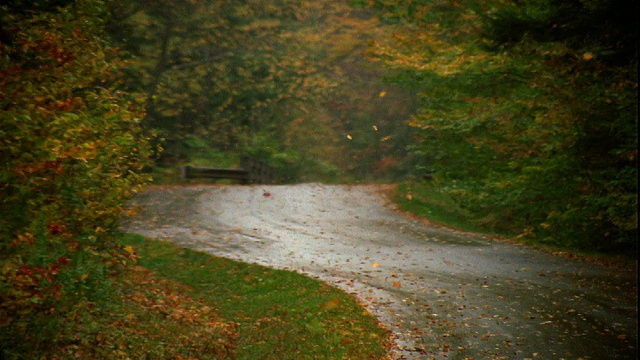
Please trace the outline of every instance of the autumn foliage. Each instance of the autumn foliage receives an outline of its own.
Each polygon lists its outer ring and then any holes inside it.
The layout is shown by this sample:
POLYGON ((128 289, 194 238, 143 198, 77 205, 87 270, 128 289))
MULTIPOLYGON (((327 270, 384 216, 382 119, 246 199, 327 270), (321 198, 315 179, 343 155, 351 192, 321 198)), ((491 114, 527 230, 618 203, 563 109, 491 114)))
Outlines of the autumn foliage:
MULTIPOLYGON (((118 53, 104 41, 103 28, 107 10, 100 1, 68 1, 51 5, 36 3, 31 6, 15 2, 0 6, 0 211, 0 312, 1 342, 8 342, 6 335, 18 339, 29 333, 29 321, 54 312, 61 296, 89 296, 87 290, 107 280, 110 271, 134 255, 114 244, 111 234, 118 224, 126 199, 139 189, 144 180, 138 172, 150 151, 139 126, 143 113, 142 104, 136 96, 116 90, 119 66, 118 53)), ((40 347, 39 339, 23 338, 23 342, 40 347)), ((47 338, 47 331, 43 328, 42 337, 47 338)))
POLYGON ((330 82, 320 74, 316 63, 307 51, 299 51, 306 45, 294 29, 299 29, 305 9, 299 2, 287 0, 267 2, 251 0, 236 1, 216 0, 170 1, 158 0, 153 2, 145 1, 119 2, 113 9, 115 15, 108 27, 110 34, 135 62, 125 68, 127 88, 146 93, 147 100, 147 115, 144 120, 144 126, 157 130, 163 139, 164 151, 157 164, 174 166, 176 162, 192 161, 199 149, 205 154, 225 153, 226 158, 249 155, 266 160, 275 153, 283 151, 280 139, 289 122, 303 114, 301 108, 319 92, 325 91, 330 82))
POLYGON ((386 64, 394 74, 392 81, 417 91, 418 111, 407 120, 420 133, 412 149, 421 170, 433 174, 440 191, 453 197, 461 207, 473 214, 476 222, 489 229, 552 245, 603 251, 625 252, 637 248, 637 16, 637 3, 630 1, 546 1, 371 1, 356 2, 374 9, 384 21, 405 24, 387 40, 375 42, 367 53, 373 61, 386 64))

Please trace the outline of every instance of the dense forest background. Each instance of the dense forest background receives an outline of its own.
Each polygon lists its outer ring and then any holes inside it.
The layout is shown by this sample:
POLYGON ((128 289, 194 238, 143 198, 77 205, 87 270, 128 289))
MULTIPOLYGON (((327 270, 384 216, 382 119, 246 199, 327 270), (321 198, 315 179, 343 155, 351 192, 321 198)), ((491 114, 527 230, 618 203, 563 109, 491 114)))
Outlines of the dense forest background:
POLYGON ((410 117, 410 125, 417 130, 416 140, 410 146, 417 163, 435 174, 439 191, 450 195, 483 226, 547 244, 605 251, 634 251, 637 247, 637 3, 632 1, 549 1, 482 2, 466 1, 374 1, 361 4, 377 9, 385 21, 407 24, 394 45, 374 44, 369 53, 371 58, 386 64, 393 70, 392 83, 417 91, 417 111, 410 117))
POLYGON ((106 30, 133 65, 122 68, 125 91, 146 94, 146 115, 143 123, 164 149, 156 161, 156 175, 174 174, 177 164, 235 166, 242 156, 253 156, 278 167, 282 181, 419 181, 426 173, 434 177, 437 190, 448 195, 483 227, 555 245, 617 251, 637 245, 637 5, 632 1, 519 1, 515 2, 437 1, 269 2, 139 2, 115 5, 106 30))
POLYGON ((3 263, 0 279, 3 313, 24 312, 59 294, 86 288, 85 278, 98 279, 133 255, 113 239, 126 201, 154 176, 156 181, 173 182, 179 165, 237 166, 244 155, 260 159, 278 169, 281 182, 317 181, 330 182, 379 181, 424 185, 427 173, 432 190, 448 198, 482 228, 549 245, 604 252, 635 254, 637 247, 637 2, 630 0, 533 1, 413 0, 326 1, 192 0, 178 1, 10 0, 0 5, 0 252, 3 263))
POLYGON ((500 2, 450 1, 353 1, 349 5, 339 2, 239 2, 129 3, 116 7, 107 31, 136 63, 125 69, 127 90, 147 94, 145 125, 158 134, 164 149, 156 164, 173 175, 177 164, 234 166, 242 156, 253 156, 278 167, 282 181, 415 181, 428 173, 435 178, 438 191, 448 194, 483 227, 551 244, 616 251, 635 246, 637 235, 637 24, 635 2, 593 1, 500 2))
POLYGON ((362 55, 369 43, 384 27, 364 9, 357 10, 341 2, 248 1, 242 2, 162 2, 134 1, 114 7, 114 16, 107 29, 110 35, 135 64, 124 69, 127 91, 140 91, 147 95, 145 126, 156 133, 164 151, 157 158, 156 175, 169 182, 175 173, 176 165, 188 163, 223 167, 238 165, 241 157, 250 156, 264 161, 278 168, 282 181, 345 181, 400 178, 407 171, 406 151, 410 130, 405 121, 415 108, 411 91, 398 89, 383 100, 380 95, 388 85, 383 82, 381 67, 366 60, 362 55))

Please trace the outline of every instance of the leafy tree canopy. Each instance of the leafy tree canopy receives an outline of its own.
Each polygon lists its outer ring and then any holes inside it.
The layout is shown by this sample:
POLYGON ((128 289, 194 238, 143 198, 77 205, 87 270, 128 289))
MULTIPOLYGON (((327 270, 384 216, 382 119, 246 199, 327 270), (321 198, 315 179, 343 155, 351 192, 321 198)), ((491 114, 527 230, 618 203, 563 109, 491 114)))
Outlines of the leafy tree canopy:
POLYGON ((145 123, 148 127, 159 130, 166 139, 167 156, 180 158, 184 149, 184 141, 195 136, 212 149, 233 150, 250 146, 253 138, 267 135, 277 137, 299 111, 301 101, 308 101, 330 85, 327 79, 318 76, 318 69, 306 53, 294 51, 304 45, 287 28, 287 23, 296 21, 299 5, 292 1, 265 2, 248 0, 242 1, 200 0, 177 2, 160 0, 151 3, 147 1, 120 2, 114 7, 115 19, 110 25, 110 32, 137 62, 127 69, 128 88, 146 92, 148 99, 148 112, 145 123))
POLYGON ((634 2, 594 1, 502 1, 478 3, 471 1, 369 1, 366 5, 377 9, 384 19, 406 23, 404 31, 395 33, 393 42, 377 43, 368 51, 371 59, 385 63, 397 72, 392 82, 418 90, 418 110, 409 122, 421 131, 420 140, 413 153, 423 159, 420 166, 435 173, 441 190, 455 196, 461 204, 478 215, 478 221, 486 226, 551 244, 617 251, 636 247, 637 231, 637 37, 635 17, 637 6, 634 2))
POLYGON ((144 97, 134 93, 126 93, 116 89, 122 65, 118 52, 105 41, 104 22, 109 13, 102 1, 83 0, 70 2, 39 2, 32 8, 17 0, 0 6, 0 168, 0 258, 3 267, 0 276, 0 326, 11 324, 17 337, 27 327, 31 314, 49 311, 62 292, 79 294, 93 283, 104 281, 107 272, 127 257, 129 253, 114 243, 110 234, 116 229, 125 202, 146 180, 138 174, 150 152, 148 140, 141 132, 144 97), (82 267, 91 263, 90 269, 82 267))

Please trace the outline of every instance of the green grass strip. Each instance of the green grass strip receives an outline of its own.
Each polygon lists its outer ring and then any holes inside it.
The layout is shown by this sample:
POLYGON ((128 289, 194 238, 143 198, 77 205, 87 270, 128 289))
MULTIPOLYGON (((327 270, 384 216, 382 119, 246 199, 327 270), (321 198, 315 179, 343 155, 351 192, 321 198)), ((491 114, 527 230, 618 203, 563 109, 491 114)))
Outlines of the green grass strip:
POLYGON ((421 182, 423 183, 403 183, 398 186, 393 201, 403 210, 423 218, 427 219, 435 224, 461 230, 487 234, 492 232, 482 227, 478 221, 474 219, 473 215, 464 210, 457 205, 454 200, 444 193, 439 191, 434 184, 421 182))
POLYGON ((234 345, 238 359, 384 359, 388 344, 386 331, 380 327, 375 318, 363 309, 352 296, 316 280, 293 272, 271 269, 212 256, 208 254, 179 247, 167 242, 147 239, 136 235, 125 235, 123 242, 134 247, 139 255, 139 265, 151 270, 160 276, 180 283, 191 289, 189 296, 214 304, 223 319, 236 324, 238 335, 234 345))

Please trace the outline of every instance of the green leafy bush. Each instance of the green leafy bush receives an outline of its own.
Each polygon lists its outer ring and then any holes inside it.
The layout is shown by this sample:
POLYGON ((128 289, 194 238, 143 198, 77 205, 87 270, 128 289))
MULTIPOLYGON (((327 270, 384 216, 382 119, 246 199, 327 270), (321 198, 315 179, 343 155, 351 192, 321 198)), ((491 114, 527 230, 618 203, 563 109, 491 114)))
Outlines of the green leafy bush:
POLYGON ((75 293, 79 296, 92 293, 91 287, 100 284, 117 265, 127 261, 130 254, 114 242, 110 234, 118 225, 124 203, 146 180, 138 173, 151 150, 139 126, 143 113, 142 103, 134 96, 114 89, 118 79, 119 53, 104 41, 103 25, 108 13, 103 2, 87 0, 66 3, 60 2, 58 7, 32 7, 16 2, 0 6, 0 214, 0 311, 1 343, 8 342, 4 335, 13 334, 13 341, 38 344, 48 336, 46 332, 40 337, 29 326, 30 321, 48 314, 64 294, 75 293))
POLYGON ((637 32, 633 32, 637 3, 628 1, 550 1, 478 2, 469 0, 460 2, 430 2, 371 1, 371 5, 379 10, 382 17, 408 23, 395 38, 399 41, 374 44, 369 51, 370 58, 385 63, 397 72, 392 82, 418 91, 418 112, 408 121, 419 131, 418 140, 412 149, 422 168, 434 173, 439 185, 479 222, 489 228, 552 245, 603 251, 634 251, 637 247, 637 32))

